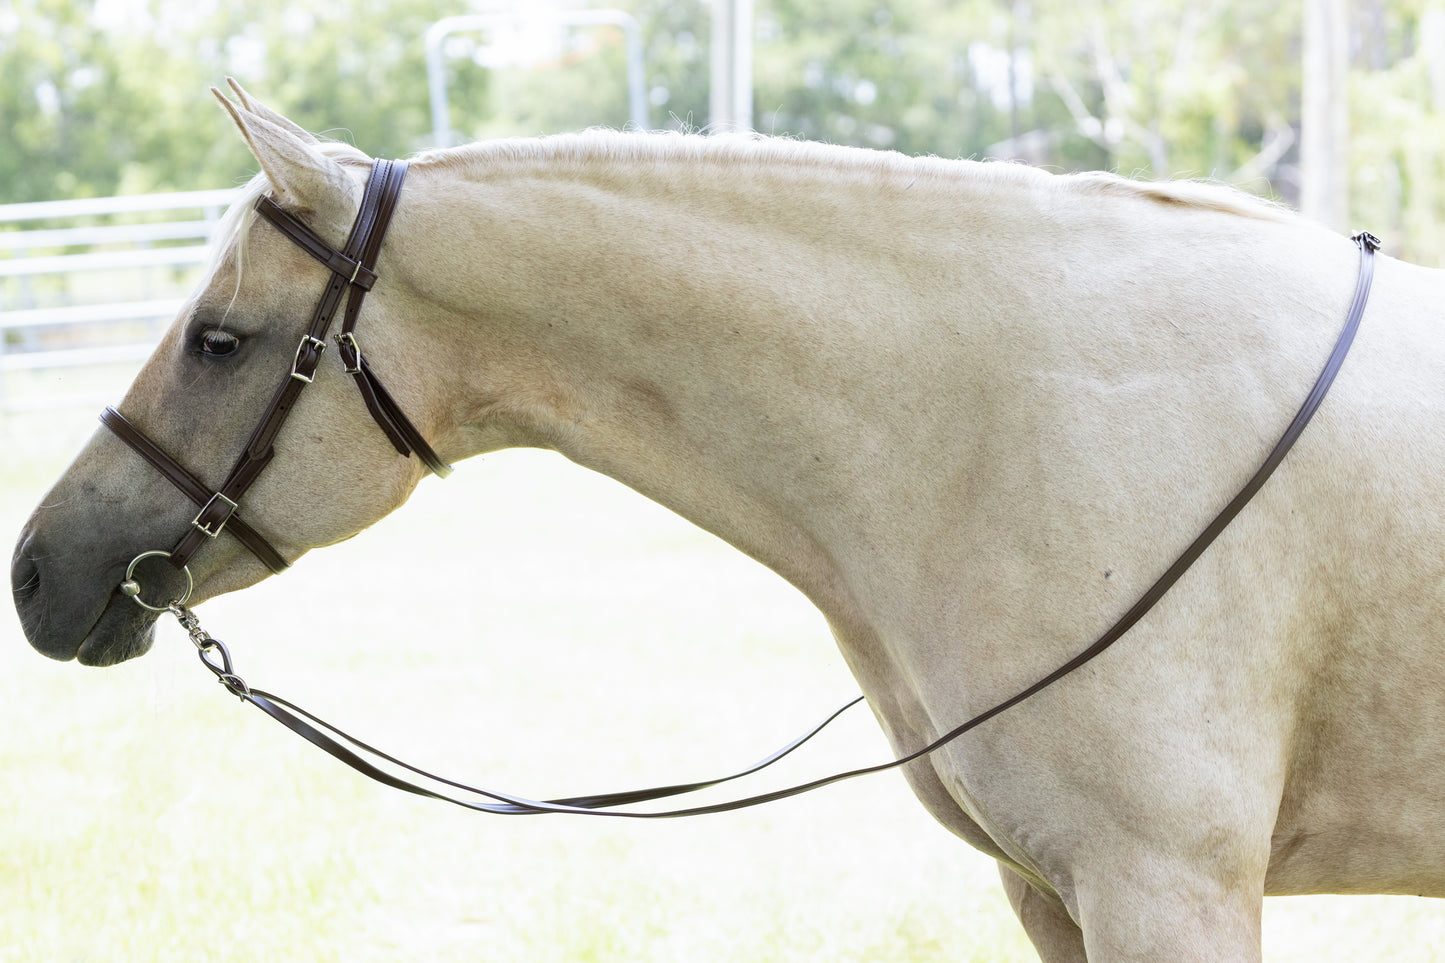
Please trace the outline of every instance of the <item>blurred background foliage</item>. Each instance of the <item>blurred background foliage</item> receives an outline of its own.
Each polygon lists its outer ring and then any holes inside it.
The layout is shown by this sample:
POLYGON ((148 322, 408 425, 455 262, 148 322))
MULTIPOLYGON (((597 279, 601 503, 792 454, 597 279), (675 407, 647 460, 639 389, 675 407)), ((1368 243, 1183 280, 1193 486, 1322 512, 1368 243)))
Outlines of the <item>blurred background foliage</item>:
MULTIPOLYGON (((1300 194, 1303 4, 1226 0, 754 0, 754 126, 761 131, 913 153, 1018 159, 1060 170, 1107 169, 1138 177, 1210 177, 1296 204, 1300 194)), ((229 74, 306 127, 352 141, 374 155, 403 156, 432 143, 422 36, 430 22, 459 13, 584 6, 562 0, 490 5, 420 0, 10 0, 0 11, 0 203, 233 185, 250 170, 250 158, 211 104, 205 88, 229 74)), ((1349 184, 1352 221, 1386 235, 1394 251, 1423 264, 1442 264, 1440 184, 1445 143, 1445 0, 1349 0, 1349 184)), ((551 43, 507 50, 505 38, 455 37, 447 46, 452 126, 469 137, 550 132, 597 124, 623 126, 628 119, 622 32, 605 27, 571 31, 551 43)), ((642 26, 652 128, 701 129, 707 126, 711 9, 707 0, 615 0, 604 5, 632 12, 642 26)))

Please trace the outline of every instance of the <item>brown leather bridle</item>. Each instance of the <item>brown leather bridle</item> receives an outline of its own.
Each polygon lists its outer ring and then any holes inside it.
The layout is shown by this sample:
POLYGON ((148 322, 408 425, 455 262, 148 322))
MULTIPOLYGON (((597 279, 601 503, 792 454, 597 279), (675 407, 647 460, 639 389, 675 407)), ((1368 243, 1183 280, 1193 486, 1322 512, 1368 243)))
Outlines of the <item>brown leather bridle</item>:
POLYGON ((483 812, 507 815, 558 813, 642 819, 670 818, 731 811, 786 798, 851 778, 889 770, 917 761, 1048 687, 1097 657, 1125 635, 1172 587, 1254 497, 1294 445, 1329 391, 1350 349, 1368 301, 1379 240, 1365 231, 1353 236, 1361 254, 1355 294, 1342 331, 1321 374, 1281 438, 1249 481, 1161 576, 1113 626, 1080 653, 1033 684, 903 756, 883 763, 838 773, 783 789, 713 804, 658 811, 641 811, 616 807, 689 794, 752 774, 790 754, 863 697, 849 701, 804 735, 751 767, 721 778, 652 788, 539 801, 455 782, 413 766, 363 742, 279 696, 249 686, 234 671, 227 646, 207 633, 184 603, 189 594, 189 571, 184 567, 198 545, 228 529, 267 564, 267 550, 284 569, 286 563, 236 516, 236 503, 272 456, 271 442, 294 401, 314 373, 341 291, 353 289, 339 341, 348 372, 356 376, 374 416, 403 455, 413 449, 439 476, 449 473, 370 373, 351 334, 363 294, 372 286, 376 255, 401 186, 404 164, 376 161, 353 233, 343 252, 337 252, 265 197, 256 208, 334 273, 297 352, 296 361, 226 483, 214 494, 110 407, 101 419, 203 509, 172 552, 145 552, 132 561, 121 590, 147 609, 172 612, 189 634, 203 661, 225 688, 355 770, 388 786, 483 812), (131 575, 142 558, 167 555, 187 576, 187 594, 161 607, 144 602, 131 575))
POLYGON ((191 581, 187 565, 202 546, 227 531, 276 575, 290 565, 278 551, 239 515, 239 502, 275 456, 274 441, 305 388, 313 381, 326 345, 326 338, 343 295, 347 295, 341 330, 335 338, 346 372, 354 376, 370 414, 402 456, 416 455, 434 473, 443 478, 453 470, 435 453, 378 378, 361 351, 355 331, 363 298, 376 282, 375 263, 405 180, 406 161, 374 161, 358 213, 344 249, 337 251, 268 196, 259 197, 254 209, 309 255, 327 267, 332 273, 297 348, 291 365, 226 479, 213 491, 111 406, 103 411, 101 421, 201 509, 170 552, 146 552, 132 561, 122 589, 139 603, 157 612, 170 607, 145 604, 133 576, 138 561, 149 556, 164 556, 191 581))

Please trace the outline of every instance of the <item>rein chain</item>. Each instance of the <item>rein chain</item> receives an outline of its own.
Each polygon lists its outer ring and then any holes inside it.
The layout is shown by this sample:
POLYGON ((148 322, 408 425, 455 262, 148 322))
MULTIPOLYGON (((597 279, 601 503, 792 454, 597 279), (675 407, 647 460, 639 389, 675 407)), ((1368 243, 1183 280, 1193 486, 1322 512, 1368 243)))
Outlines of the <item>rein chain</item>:
POLYGON ((481 812, 510 815, 557 813, 648 819, 721 813, 779 800, 851 778, 896 768, 920 759, 1049 686, 1102 653, 1138 622, 1169 590, 1263 486, 1301 434, 1329 390, 1351 346, 1368 301, 1379 240, 1365 231, 1352 237, 1360 251, 1359 276, 1348 318, 1326 365, 1283 436, 1251 479, 1128 612, 1086 649, 1042 679, 902 758, 829 776, 784 789, 708 805, 660 811, 614 808, 700 791, 755 773, 790 754, 848 709, 865 699, 860 695, 837 709, 806 733, 750 767, 721 778, 669 786, 540 801, 466 785, 429 773, 367 745, 283 698, 247 685, 234 669, 228 647, 208 634, 186 604, 191 592, 191 575, 186 564, 200 546, 227 529, 277 574, 288 565, 268 543, 236 515, 240 497, 274 456, 272 442, 302 389, 312 381, 331 321, 343 293, 350 292, 338 343, 346 371, 354 376, 370 412, 402 456, 415 453, 432 471, 444 477, 451 470, 426 443, 381 384, 362 355, 353 333, 363 296, 376 280, 375 262, 405 174, 404 162, 376 161, 346 249, 338 252, 264 196, 256 209, 334 274, 298 347, 295 361, 226 482, 214 493, 111 407, 100 419, 202 509, 173 551, 145 551, 131 562, 120 590, 146 609, 173 614, 196 646, 200 659, 226 689, 360 773, 386 785, 481 812), (143 601, 135 572, 141 560, 164 556, 187 579, 184 594, 162 606, 143 601), (382 766, 386 764, 427 782, 425 786, 382 766))

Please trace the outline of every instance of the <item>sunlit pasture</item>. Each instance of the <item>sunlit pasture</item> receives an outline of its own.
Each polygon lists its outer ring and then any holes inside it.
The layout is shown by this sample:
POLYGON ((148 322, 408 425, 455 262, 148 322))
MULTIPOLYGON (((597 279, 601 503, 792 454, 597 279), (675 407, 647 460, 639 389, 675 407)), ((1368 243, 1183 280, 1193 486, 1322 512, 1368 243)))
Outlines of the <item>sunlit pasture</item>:
MULTIPOLYGON (((932 823, 895 774, 878 775, 744 813, 665 821, 483 816, 369 783, 221 690, 169 619, 150 655, 104 671, 50 662, 29 649, 8 604, 0 618, 0 755, 10 790, 0 800, 0 961, 46 961, 586 961, 1034 961, 1001 893, 991 862, 932 823)), ((466 461, 449 481, 426 480, 406 509, 350 542, 306 558, 288 575, 199 608, 207 629, 230 645, 239 675, 297 702, 372 743, 444 774, 525 795, 561 795, 689 780, 734 770, 774 749, 856 691, 819 615, 791 588, 753 562, 626 489, 547 454, 525 451, 466 461)), ((1412 898, 1306 897, 1266 903, 1265 958, 1272 963, 1445 960, 1445 906, 1412 898)), ((0 528, 8 539, 89 431, 89 413, 0 420, 0 528)), ((779 774, 752 784, 757 790, 883 759, 888 750, 864 709, 779 774)))

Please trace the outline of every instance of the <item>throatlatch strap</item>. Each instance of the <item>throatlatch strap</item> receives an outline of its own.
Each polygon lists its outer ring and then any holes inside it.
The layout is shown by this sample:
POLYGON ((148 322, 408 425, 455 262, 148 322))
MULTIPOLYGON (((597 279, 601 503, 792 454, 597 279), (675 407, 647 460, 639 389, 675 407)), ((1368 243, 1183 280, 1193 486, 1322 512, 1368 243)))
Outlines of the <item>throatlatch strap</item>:
MULTIPOLYGON (((440 458, 380 381, 362 352, 355 334, 363 292, 354 288, 347 299, 341 330, 336 339, 345 369, 354 379, 365 403, 374 420, 401 455, 408 456, 415 453, 431 472, 442 478, 451 474, 453 469, 440 458)), ((382 195, 376 206, 375 217, 379 223, 386 223, 392 215, 406 169, 405 164, 399 162, 393 167, 392 176, 396 178, 395 190, 382 195)), ((372 239, 360 252, 360 261, 364 267, 374 266, 380 247, 383 232, 373 232, 372 239)))

